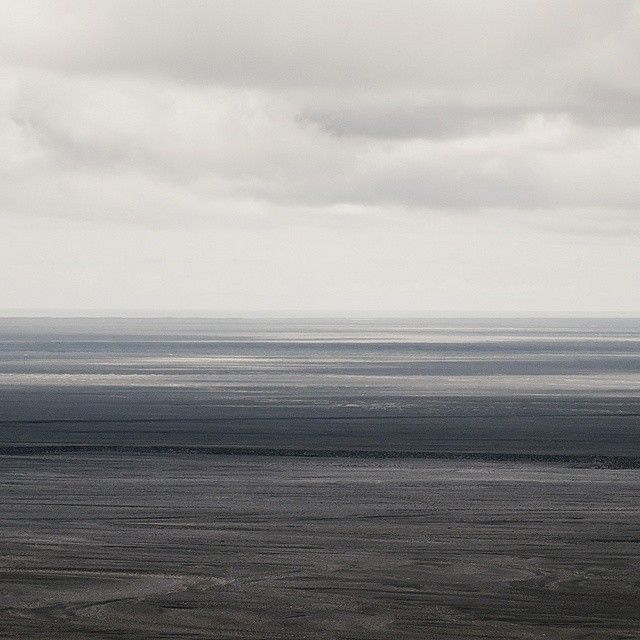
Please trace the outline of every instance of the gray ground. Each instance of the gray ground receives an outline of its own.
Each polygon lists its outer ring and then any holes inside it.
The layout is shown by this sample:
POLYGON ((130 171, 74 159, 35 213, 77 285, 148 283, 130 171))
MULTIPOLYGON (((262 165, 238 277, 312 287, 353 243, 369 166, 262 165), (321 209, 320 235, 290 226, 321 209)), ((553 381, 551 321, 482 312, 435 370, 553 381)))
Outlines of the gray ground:
POLYGON ((70 455, 0 457, 0 636, 4 638, 307 638, 588 639, 640 638, 640 471, 472 461, 313 459, 205 455, 113 456, 74 453, 70 455))

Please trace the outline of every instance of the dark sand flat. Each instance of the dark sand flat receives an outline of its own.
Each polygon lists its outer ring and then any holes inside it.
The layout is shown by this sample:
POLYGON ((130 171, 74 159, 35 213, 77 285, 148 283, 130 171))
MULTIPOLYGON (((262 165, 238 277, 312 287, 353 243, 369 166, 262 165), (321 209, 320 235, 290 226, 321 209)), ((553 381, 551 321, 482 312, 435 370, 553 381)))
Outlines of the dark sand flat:
POLYGON ((475 461, 314 459, 174 454, 130 456, 79 453, 44 456, 5 456, 0 458, 0 638, 261 638, 321 638, 566 639, 620 640, 640 638, 640 471, 633 469, 594 469, 558 465, 475 461))

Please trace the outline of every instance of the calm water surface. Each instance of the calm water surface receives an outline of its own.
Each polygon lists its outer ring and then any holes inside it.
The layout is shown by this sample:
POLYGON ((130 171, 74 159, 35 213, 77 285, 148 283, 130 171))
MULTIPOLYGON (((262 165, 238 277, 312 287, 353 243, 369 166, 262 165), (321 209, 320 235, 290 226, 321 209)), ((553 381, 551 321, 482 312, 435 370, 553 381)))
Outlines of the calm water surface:
POLYGON ((196 446, 328 451, 360 451, 627 456, 640 456, 640 320, 361 320, 119 319, 0 319, 0 442, 4 445, 196 446))

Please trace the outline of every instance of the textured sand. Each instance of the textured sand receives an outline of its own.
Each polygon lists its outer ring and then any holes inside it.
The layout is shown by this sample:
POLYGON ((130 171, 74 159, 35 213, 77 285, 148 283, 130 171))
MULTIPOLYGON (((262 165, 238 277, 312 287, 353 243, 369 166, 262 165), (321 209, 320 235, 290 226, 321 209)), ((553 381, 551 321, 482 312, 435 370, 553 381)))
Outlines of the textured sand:
POLYGON ((0 638, 308 638, 579 639, 608 640, 640 637, 639 581, 640 569, 640 471, 513 463, 422 460, 367 460, 188 455, 154 456, 63 454, 50 456, 0 457, 0 638))

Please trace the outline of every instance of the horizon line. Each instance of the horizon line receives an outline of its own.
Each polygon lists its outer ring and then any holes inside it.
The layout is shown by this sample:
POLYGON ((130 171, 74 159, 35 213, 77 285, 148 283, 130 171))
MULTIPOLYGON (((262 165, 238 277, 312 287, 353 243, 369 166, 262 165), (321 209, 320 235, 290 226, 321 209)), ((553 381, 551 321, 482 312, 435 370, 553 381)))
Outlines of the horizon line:
POLYGON ((611 313, 595 312, 573 313, 558 313, 544 312, 537 314, 518 312, 492 312, 477 310, 459 311, 445 310, 441 311, 385 310, 269 310, 259 309, 253 310, 165 309, 79 309, 75 308, 53 309, 0 309, 0 318, 4 319, 51 318, 136 319, 315 319, 461 319, 595 319, 625 320, 640 319, 640 313, 611 313))

